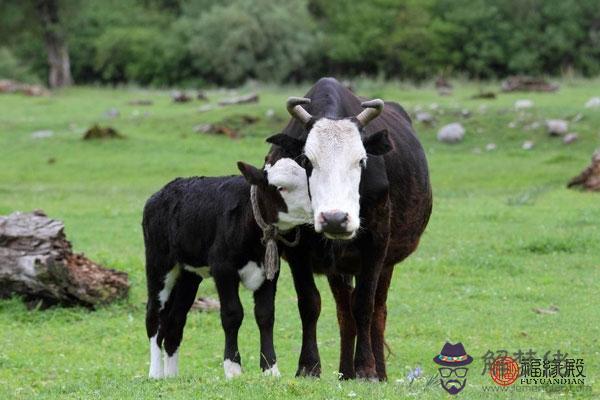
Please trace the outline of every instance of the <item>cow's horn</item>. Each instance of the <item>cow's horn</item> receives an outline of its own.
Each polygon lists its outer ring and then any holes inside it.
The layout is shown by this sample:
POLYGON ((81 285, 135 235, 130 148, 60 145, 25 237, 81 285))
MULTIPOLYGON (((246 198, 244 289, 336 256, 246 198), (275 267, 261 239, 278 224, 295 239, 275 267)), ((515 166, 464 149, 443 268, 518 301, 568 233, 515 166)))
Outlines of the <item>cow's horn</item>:
POLYGON ((302 106, 302 104, 308 104, 312 101, 308 98, 296 97, 289 97, 287 101, 287 110, 291 115, 299 120, 304 124, 308 123, 311 119, 312 115, 305 110, 302 106))
POLYGON ((380 99, 373 99, 373 100, 362 102, 361 105, 365 109, 360 113, 356 117, 356 118, 361 126, 364 127, 372 120, 378 116, 383 110, 384 105, 384 101, 380 99))

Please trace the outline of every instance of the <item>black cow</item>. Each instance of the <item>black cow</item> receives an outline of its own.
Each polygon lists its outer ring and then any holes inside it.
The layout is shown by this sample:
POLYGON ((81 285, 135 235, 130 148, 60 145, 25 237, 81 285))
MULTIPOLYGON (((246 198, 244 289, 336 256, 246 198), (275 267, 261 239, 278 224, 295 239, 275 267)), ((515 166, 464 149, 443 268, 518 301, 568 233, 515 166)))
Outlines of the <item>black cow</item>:
POLYGON ((243 312, 238 293, 240 281, 254 293, 256 319, 260 332, 260 365, 265 374, 279 376, 273 344, 274 300, 278 273, 273 280, 265 280, 264 264, 265 248, 261 241, 262 233, 254 218, 250 195, 251 185, 256 185, 260 213, 267 224, 272 224, 284 231, 311 220, 312 216, 308 195, 305 171, 291 159, 284 157, 261 171, 242 162, 237 165, 244 176, 179 178, 169 183, 148 200, 144 209, 143 224, 148 295, 146 322, 147 335, 150 340, 150 378, 176 375, 178 371, 178 349, 181 341, 187 314, 194 300, 200 282, 210 276, 214 278, 221 303, 221 318, 225 336, 224 369, 227 379, 241 374, 241 362, 237 342, 238 331, 243 318, 243 312), (160 361, 163 345, 165 350, 164 369, 160 361))
POLYGON ((284 256, 290 264, 298 297, 298 303, 303 329, 302 347, 297 375, 320 376, 320 361, 316 338, 316 325, 320 312, 320 296, 314 282, 313 273, 326 273, 336 302, 341 339, 340 372, 343 378, 387 379, 384 352, 384 332, 386 321, 386 300, 394 266, 415 250, 431 215, 432 199, 427 162, 423 149, 413 131, 410 118, 401 106, 396 103, 377 100, 363 102, 335 79, 323 78, 317 82, 303 98, 289 98, 288 111, 294 116, 282 133, 267 139, 273 145, 265 160, 269 165, 282 157, 293 157, 306 169, 314 217, 314 230, 307 227, 302 228, 300 246, 285 250, 284 256))

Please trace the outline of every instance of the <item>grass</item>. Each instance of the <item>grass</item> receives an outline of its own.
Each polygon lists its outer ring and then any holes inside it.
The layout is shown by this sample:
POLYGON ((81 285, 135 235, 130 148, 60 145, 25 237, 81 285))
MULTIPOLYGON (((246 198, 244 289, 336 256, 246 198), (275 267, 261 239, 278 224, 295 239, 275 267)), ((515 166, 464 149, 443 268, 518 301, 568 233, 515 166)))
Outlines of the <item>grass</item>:
MULTIPOLYGON (((288 95, 305 93, 306 88, 246 87, 240 93, 257 88, 261 102, 198 113, 199 102, 172 105, 168 92, 134 89, 74 88, 41 98, 0 95, 0 214, 39 208, 66 222, 66 231, 76 250, 104 264, 130 273, 131 291, 128 300, 92 312, 76 308, 29 312, 18 298, 0 301, 0 398, 243 398, 247 399, 314 398, 448 398, 438 385, 428 385, 425 377, 410 385, 405 378, 410 369, 420 364, 427 377, 437 373, 432 360, 446 340, 463 343, 474 359, 463 398, 551 398, 556 395, 548 392, 486 393, 483 387, 494 385, 488 375, 482 375, 482 357, 488 349, 560 351, 585 360, 586 382, 595 392, 567 394, 574 397, 600 396, 600 316, 600 227, 599 195, 564 189, 567 181, 587 165, 593 150, 600 145, 600 111, 582 107, 591 96, 600 96, 600 81, 563 81, 560 92, 552 94, 501 94, 497 100, 471 100, 480 87, 469 83, 459 84, 452 96, 440 98, 430 86, 418 88, 398 83, 356 82, 359 94, 397 100, 409 110, 436 108, 436 129, 414 123, 429 158, 435 200, 433 216, 417 252, 396 268, 388 302, 387 340, 393 351, 388 362, 390 380, 386 383, 338 382, 336 375, 339 340, 333 300, 323 276, 316 279, 324 302, 318 330, 323 372, 321 380, 293 378, 300 346, 301 329, 289 270, 284 266, 278 292, 275 337, 282 379, 266 379, 259 374, 258 333, 252 317, 250 293, 241 291, 247 316, 239 338, 245 376, 230 382, 224 381, 221 364, 223 337, 218 314, 190 313, 184 337, 179 378, 159 382, 147 380, 148 348, 144 327, 145 281, 140 223, 142 206, 149 195, 175 176, 236 174, 235 161, 244 160, 260 165, 268 149, 263 138, 281 130, 287 119, 283 102, 288 95), (546 118, 569 118, 582 112, 582 120, 570 126, 581 138, 569 147, 539 129, 525 130, 528 123, 546 118), (259 116, 261 121, 242 129, 242 139, 193 133, 194 125, 238 118, 243 114, 259 116), (464 142, 448 146, 435 140, 438 126, 460 119, 468 131, 464 142), (82 142, 83 131, 94 123, 111 124, 127 137, 121 140, 82 142), (535 107, 520 116, 512 109, 515 99, 533 99, 535 107), (33 139, 30 133, 49 128, 55 135, 45 139, 33 139), (559 306, 557 314, 536 314, 533 309, 559 306), (120 110, 120 116, 111 120, 103 115, 111 106, 120 110), (152 106, 128 105, 134 99, 153 99, 152 106), (465 107, 473 114, 467 120, 454 114, 465 107), (526 139, 537 143, 530 152, 520 149, 526 139), (494 151, 485 151, 488 142, 498 145, 494 151), (275 118, 266 118, 267 109, 275 110, 275 118)), ((211 281, 200 286, 200 294, 216 296, 211 281)), ((207 94, 212 102, 232 94, 213 90, 207 94)))

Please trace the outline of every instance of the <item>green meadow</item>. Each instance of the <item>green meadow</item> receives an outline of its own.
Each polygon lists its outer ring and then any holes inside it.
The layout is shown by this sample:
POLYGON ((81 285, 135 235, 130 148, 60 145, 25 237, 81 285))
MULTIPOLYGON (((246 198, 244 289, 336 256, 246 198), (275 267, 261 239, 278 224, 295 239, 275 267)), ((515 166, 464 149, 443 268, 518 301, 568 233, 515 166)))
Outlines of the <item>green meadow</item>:
MULTIPOLYGON (((141 215, 146 198, 176 176, 235 174, 238 159, 260 166, 269 148, 263 139, 282 130, 288 119, 284 102, 289 95, 302 95, 309 87, 245 86, 234 91, 208 90, 209 104, 236 94, 259 93, 259 103, 217 108, 203 113, 197 109, 207 102, 172 103, 169 91, 122 88, 77 87, 53 93, 50 97, 27 97, 15 94, 0 95, 0 214, 37 209, 65 222, 67 235, 75 250, 106 266, 128 272, 131 286, 128 300, 91 311, 75 307, 29 311, 18 297, 0 301, 0 399, 60 398, 65 399, 191 399, 349 399, 450 398, 431 378, 438 372, 432 360, 446 341, 461 342, 475 361, 470 365, 467 387, 456 398, 555 398, 551 388, 521 392, 486 392, 488 387, 497 388, 487 373, 482 375, 484 354, 489 350, 557 352, 585 360, 585 391, 572 388, 562 396, 581 398, 600 397, 600 194, 566 189, 566 182, 589 164, 593 151, 600 146, 600 109, 585 109, 584 104, 591 96, 600 96, 600 80, 563 80, 557 93, 500 93, 495 100, 472 99, 480 90, 498 89, 498 84, 456 83, 452 96, 439 96, 432 85, 417 86, 396 82, 355 81, 359 95, 397 101, 413 114, 418 108, 432 113, 438 121, 434 127, 412 122, 428 156, 434 196, 434 212, 417 252, 396 267, 388 302, 387 341, 390 347, 387 383, 341 382, 337 379, 339 339, 334 303, 324 276, 316 277, 323 305, 317 330, 323 370, 321 379, 294 378, 301 342, 301 327, 289 268, 283 264, 276 302, 275 340, 281 379, 266 378, 260 374, 258 330, 253 319, 251 293, 241 290, 246 316, 240 332, 240 347, 244 376, 226 382, 221 365, 224 340, 218 313, 190 312, 180 353, 180 376, 162 381, 148 380, 149 350, 144 326, 145 284, 141 215), (553 118, 568 119, 579 140, 569 145, 547 134, 542 121, 553 118), (463 142, 451 145, 436 141, 437 129, 449 122, 462 122, 467 132, 463 142), (124 135, 123 139, 82 141, 83 132, 94 123, 113 126, 124 135), (194 125, 223 122, 241 131, 239 139, 194 132, 194 125), (517 99, 531 99, 535 107, 519 113, 513 106, 517 99), (411 383, 406 375, 419 365, 425 375, 411 383), (52 137, 34 139, 32 132, 51 129, 52 137), (152 106, 130 105, 131 100, 152 99, 152 106), (242 122, 245 115, 259 117, 255 124, 242 122), (112 107, 120 112, 114 119, 104 115, 112 107), (530 151, 521 148, 527 139, 536 143, 530 151), (559 312, 543 312, 555 305, 559 312), (459 115, 468 109, 470 117, 459 115)), ((216 297, 213 281, 204 281, 198 295, 216 297)))

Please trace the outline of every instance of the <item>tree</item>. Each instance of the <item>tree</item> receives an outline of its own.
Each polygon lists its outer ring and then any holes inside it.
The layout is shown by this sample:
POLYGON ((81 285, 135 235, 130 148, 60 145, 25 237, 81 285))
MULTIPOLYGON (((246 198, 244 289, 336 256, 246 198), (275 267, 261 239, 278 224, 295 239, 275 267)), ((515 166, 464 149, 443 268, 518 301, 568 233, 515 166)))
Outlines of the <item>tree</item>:
POLYGON ((36 0, 36 10, 40 21, 44 43, 47 55, 49 70, 48 84, 53 88, 68 86, 73 83, 71 74, 69 54, 66 39, 59 16, 59 9, 58 0, 36 0))

